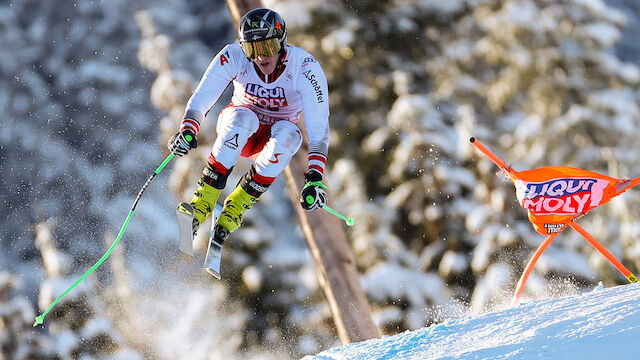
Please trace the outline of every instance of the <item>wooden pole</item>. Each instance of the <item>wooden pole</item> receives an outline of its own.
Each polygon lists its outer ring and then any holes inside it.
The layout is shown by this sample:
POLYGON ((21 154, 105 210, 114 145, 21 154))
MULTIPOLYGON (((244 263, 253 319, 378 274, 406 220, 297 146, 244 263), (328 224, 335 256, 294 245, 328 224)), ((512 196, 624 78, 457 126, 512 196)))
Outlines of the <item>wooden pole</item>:
MULTIPOLYGON (((318 211, 308 212, 302 209, 299 203, 299 194, 304 182, 304 174, 307 168, 307 162, 308 146, 306 141, 284 171, 293 205, 296 210, 316 267, 320 284, 323 289, 331 310, 340 341, 345 344, 381 337, 373 321, 370 308, 360 282, 359 277, 344 230, 344 222, 325 211, 318 211)), ((263 7, 260 0, 227 0, 232 19, 236 25, 243 14, 252 9, 263 7)))

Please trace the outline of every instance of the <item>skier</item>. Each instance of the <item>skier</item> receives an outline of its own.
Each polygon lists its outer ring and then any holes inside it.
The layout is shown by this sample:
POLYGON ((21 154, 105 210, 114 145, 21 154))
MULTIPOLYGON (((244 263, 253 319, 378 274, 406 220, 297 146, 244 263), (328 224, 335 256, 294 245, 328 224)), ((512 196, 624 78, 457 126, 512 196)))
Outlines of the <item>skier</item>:
POLYGON ((231 81, 234 88, 231 103, 219 113, 216 126, 217 136, 190 204, 193 208, 192 230, 194 235, 199 227, 212 212, 222 189, 224 189, 229 175, 240 156, 252 159, 254 163, 233 192, 225 199, 223 209, 215 225, 212 240, 221 246, 231 233, 240 227, 244 213, 250 209, 284 169, 301 146, 302 136, 297 124, 303 111, 309 144, 308 165, 300 200, 301 206, 307 210, 314 210, 324 206, 327 200, 326 187, 322 182, 329 144, 329 114, 327 81, 321 66, 308 52, 287 44, 286 24, 277 12, 259 7, 242 16, 238 29, 238 42, 226 45, 213 59, 188 103, 178 133, 169 139, 168 148, 174 154, 182 156, 197 145, 197 137, 206 115, 231 81))

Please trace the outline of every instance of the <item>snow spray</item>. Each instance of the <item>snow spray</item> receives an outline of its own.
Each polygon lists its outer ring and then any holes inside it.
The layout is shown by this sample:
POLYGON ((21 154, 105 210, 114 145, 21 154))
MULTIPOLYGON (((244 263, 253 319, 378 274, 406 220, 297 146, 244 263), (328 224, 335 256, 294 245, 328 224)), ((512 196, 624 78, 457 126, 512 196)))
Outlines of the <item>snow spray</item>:
MULTIPOLYGON (((45 317, 61 299, 93 272, 108 258, 119 242, 129 223, 135 209, 143 193, 152 181, 163 169, 171 160, 176 155, 172 153, 167 156, 161 164, 149 178, 140 190, 126 219, 119 233, 111 246, 98 262, 97 262, 86 272, 72 285, 68 288, 57 298, 51 304, 42 314, 36 317, 33 326, 34 327, 43 323, 45 317)), ((190 136, 187 134, 187 141, 190 141, 190 136)))

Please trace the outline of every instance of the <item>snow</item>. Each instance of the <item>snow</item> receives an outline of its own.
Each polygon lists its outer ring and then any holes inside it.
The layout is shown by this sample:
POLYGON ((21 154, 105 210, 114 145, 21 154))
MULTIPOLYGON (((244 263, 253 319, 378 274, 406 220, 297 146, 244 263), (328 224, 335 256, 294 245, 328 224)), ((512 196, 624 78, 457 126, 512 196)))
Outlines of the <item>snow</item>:
POLYGON ((457 275, 463 273, 469 267, 469 263, 467 258, 465 255, 451 251, 445 252, 441 261, 439 265, 438 272, 442 278, 447 278, 453 275, 457 275))
POLYGON ((342 28, 333 32, 324 38, 323 39, 321 45, 323 50, 327 52, 335 52, 346 58, 354 56, 350 48, 350 44, 355 40, 356 36, 354 32, 360 25, 355 21, 350 21, 342 28))
POLYGON ((438 1, 430 0, 418 0, 417 3, 417 7, 422 10, 431 11, 438 13, 454 13, 459 11, 464 8, 464 1, 460 0, 436 0, 438 1))
POLYGON ((449 296, 449 291, 437 275, 432 273, 426 273, 422 271, 403 268, 395 264, 382 264, 374 267, 366 273, 362 281, 363 287, 370 297, 382 302, 387 295, 394 300, 403 298, 408 299, 410 303, 421 306, 426 305, 428 301, 433 304, 444 304, 449 296))
POLYGON ((590 24, 579 29, 578 32, 582 32, 588 37, 592 38, 597 41, 602 45, 607 47, 611 46, 615 43, 620 39, 621 35, 620 31, 614 26, 610 24, 606 23, 597 23, 593 24, 590 24))
POLYGON ((589 98, 589 102, 593 104, 595 107, 610 110, 616 113, 637 117, 640 115, 640 109, 637 104, 633 100, 633 94, 628 90, 618 90, 611 89, 593 93, 589 98))
POLYGON ((311 13, 318 10, 316 9, 323 5, 317 2, 302 2, 294 0, 285 0, 280 1, 264 0, 262 2, 264 7, 276 10, 285 20, 289 29, 298 27, 303 28, 309 25, 311 21, 311 13))
POLYGON ((640 332, 640 283, 603 289, 602 285, 587 293, 555 299, 529 302, 477 316, 469 316, 455 320, 450 320, 418 330, 347 345, 324 351, 314 356, 306 356, 303 360, 396 359, 516 359, 520 360, 537 359, 553 360, 578 359, 607 359, 626 360, 637 359, 637 351, 633 345, 640 332))
POLYGON ((536 264, 535 269, 538 272, 542 274, 548 274, 553 272, 557 272, 582 277, 586 279, 590 279, 595 277, 595 274, 591 268, 586 258, 575 253, 575 252, 554 247, 548 249, 536 264))
POLYGON ((466 220, 466 228, 471 232, 477 232, 481 230, 485 225, 487 220, 491 214, 491 205, 484 205, 474 209, 467 215, 466 220))

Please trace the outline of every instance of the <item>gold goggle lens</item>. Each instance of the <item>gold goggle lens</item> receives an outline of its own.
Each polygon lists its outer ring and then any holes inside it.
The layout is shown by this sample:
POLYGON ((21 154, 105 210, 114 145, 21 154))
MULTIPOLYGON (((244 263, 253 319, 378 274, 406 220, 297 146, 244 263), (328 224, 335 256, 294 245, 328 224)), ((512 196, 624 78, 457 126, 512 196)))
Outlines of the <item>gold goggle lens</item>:
POLYGON ((248 58, 253 59, 257 58, 260 54, 268 57, 277 54, 281 50, 280 41, 276 38, 272 38, 266 40, 255 42, 241 42, 240 44, 242 49, 244 53, 248 58))

